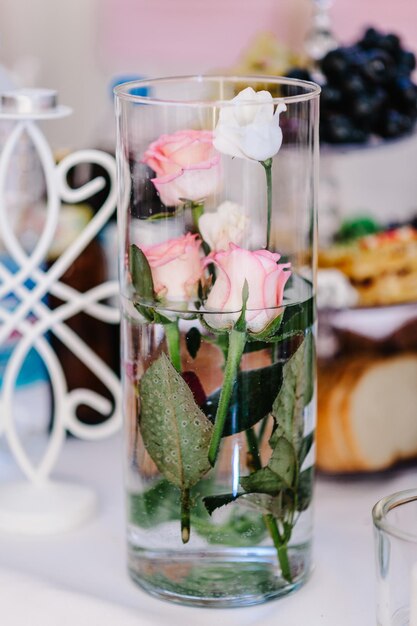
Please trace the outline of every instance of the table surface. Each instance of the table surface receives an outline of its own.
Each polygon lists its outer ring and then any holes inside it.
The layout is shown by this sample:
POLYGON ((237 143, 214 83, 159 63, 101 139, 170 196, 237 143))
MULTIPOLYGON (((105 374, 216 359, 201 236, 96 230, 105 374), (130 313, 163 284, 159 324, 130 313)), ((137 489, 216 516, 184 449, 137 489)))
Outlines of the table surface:
MULTIPOLYGON (((374 565, 371 507, 380 497, 401 489, 415 487, 417 480, 417 467, 408 467, 369 477, 343 479, 318 476, 315 495, 315 533, 314 554, 315 568, 309 582, 293 595, 258 606, 241 609, 213 610, 177 606, 150 597, 130 581, 126 571, 121 438, 114 437, 102 442, 83 442, 73 439, 67 441, 54 476, 58 479, 84 483, 94 488, 99 496, 99 511, 95 518, 80 528, 64 534, 46 537, 25 537, 7 534, 0 535, 0 567, 36 576, 61 588, 108 600, 117 605, 132 608, 155 624, 189 624, 198 619, 199 626, 210 626, 214 616, 226 624, 267 626, 279 623, 283 626, 368 626, 375 624, 374 565)), ((1 475, 11 476, 14 471, 11 460, 7 461, 7 450, 0 448, 1 475)))

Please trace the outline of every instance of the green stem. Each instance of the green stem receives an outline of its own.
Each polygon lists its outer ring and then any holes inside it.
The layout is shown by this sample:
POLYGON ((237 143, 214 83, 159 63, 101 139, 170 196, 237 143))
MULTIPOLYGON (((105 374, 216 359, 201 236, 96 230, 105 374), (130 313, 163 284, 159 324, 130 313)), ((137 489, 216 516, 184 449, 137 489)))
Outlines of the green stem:
POLYGON ((272 160, 271 158, 261 162, 265 170, 267 186, 267 227, 266 248, 269 249, 270 243, 271 220, 272 206, 272 160))
POLYGON ((204 204, 203 202, 199 203, 192 202, 191 205, 191 209, 192 217, 194 232, 199 233, 199 218, 203 215, 204 211, 204 204))
POLYGON ((181 493, 181 537, 184 544, 188 542, 190 537, 190 489, 184 489, 181 493))
POLYGON ((172 364, 178 372, 181 372, 181 366, 180 343, 180 334, 178 326, 178 319, 175 322, 164 324, 164 326, 167 344, 169 356, 172 364))
MULTIPOLYGON (((280 565, 283 578, 290 583, 292 582, 292 578, 287 549, 287 542, 281 537, 276 520, 272 514, 264 514, 263 519, 266 527, 270 535, 277 552, 278 561, 280 565)), ((250 462, 248 463, 248 467, 251 472, 260 470, 262 466, 259 451, 257 438, 252 428, 246 431, 246 436, 248 448, 248 452, 250 456, 250 462)))
POLYGON ((285 580, 290 583, 292 582, 292 576, 288 557, 287 544, 283 542, 283 540, 280 535, 276 521, 272 514, 263 515, 264 522, 269 532, 277 552, 278 559, 280 564, 282 575, 285 580))
POLYGON ((235 330, 232 330, 229 335, 229 343, 228 354, 225 368, 223 385, 216 414, 214 426, 209 449, 208 458, 212 467, 214 466, 217 458, 224 427, 236 377, 246 341, 246 333, 235 330))

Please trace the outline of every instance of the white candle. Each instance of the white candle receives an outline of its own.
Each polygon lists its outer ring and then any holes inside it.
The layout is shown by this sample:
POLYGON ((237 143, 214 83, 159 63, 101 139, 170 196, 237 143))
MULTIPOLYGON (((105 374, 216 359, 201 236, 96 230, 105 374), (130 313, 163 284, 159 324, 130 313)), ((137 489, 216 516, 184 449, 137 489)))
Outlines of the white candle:
POLYGON ((415 563, 412 568, 411 574, 410 587, 410 613, 409 626, 417 626, 417 563, 415 563))

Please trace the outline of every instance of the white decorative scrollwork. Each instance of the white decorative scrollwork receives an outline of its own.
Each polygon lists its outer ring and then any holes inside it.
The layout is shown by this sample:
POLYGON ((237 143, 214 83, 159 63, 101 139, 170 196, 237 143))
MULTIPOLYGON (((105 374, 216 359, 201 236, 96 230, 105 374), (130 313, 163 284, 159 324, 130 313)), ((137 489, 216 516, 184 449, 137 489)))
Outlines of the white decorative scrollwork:
POLYGON ((102 322, 115 323, 119 322, 119 309, 102 301, 107 301, 117 294, 118 289, 116 281, 109 281, 82 293, 60 281, 63 274, 103 227, 114 211, 116 203, 116 170, 114 157, 96 150, 84 150, 71 154, 55 165, 51 149, 33 118, 17 119, 0 156, 0 237, 8 255, 17 266, 15 273, 0 261, 0 345, 6 341, 15 330, 21 335, 7 364, 0 393, 0 432, 5 438, 19 467, 30 482, 38 486, 46 484, 62 448, 67 430, 80 438, 92 440, 109 436, 119 429, 121 421, 119 379, 111 369, 65 322, 74 315, 82 311, 102 322), (27 133, 37 152, 44 171, 47 194, 46 218, 43 231, 31 254, 26 253, 12 227, 6 207, 5 192, 9 165, 22 133, 27 133), (17 378, 28 353, 34 347, 48 370, 54 399, 54 415, 48 444, 39 463, 35 466, 25 451, 16 428, 13 407, 17 378), (104 168, 110 178, 110 190, 108 196, 100 209, 78 237, 46 271, 41 268, 56 233, 61 202, 76 203, 85 200, 104 188, 104 179, 99 177, 76 189, 69 188, 66 174, 76 165, 84 162, 97 164, 104 168), (44 336, 52 332, 110 391, 113 401, 89 389, 68 390, 64 371, 50 343, 44 336), (80 422, 75 412, 80 404, 92 407, 108 418, 100 424, 92 426, 80 422), (1 299, 12 292, 19 302, 13 312, 1 307, 1 299), (63 303, 52 310, 45 304, 45 297, 48 293, 56 297, 63 303), (29 314, 35 317, 35 321, 28 321, 29 314), (27 288, 29 278, 34 287, 27 288))

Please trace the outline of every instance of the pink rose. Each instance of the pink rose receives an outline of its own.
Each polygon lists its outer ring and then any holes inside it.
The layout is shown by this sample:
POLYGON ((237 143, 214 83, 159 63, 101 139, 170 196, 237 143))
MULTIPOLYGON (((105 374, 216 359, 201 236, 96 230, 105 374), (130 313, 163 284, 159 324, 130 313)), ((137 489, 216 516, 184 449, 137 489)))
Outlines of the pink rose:
POLYGON ((184 300, 197 294, 198 283, 203 273, 200 251, 201 241, 197 234, 186 233, 188 234, 151 246, 143 246, 142 250, 148 261, 151 269, 155 292, 157 296, 162 296, 169 300, 184 300))
POLYGON ((195 201, 200 200, 216 192, 220 184, 220 156, 213 147, 213 135, 212 131, 196 130, 181 130, 169 135, 161 135, 158 140, 150 144, 143 157, 143 162, 155 171, 157 177, 152 179, 163 203, 168 206, 176 206, 182 203, 184 199, 195 201))
POLYGON ((245 280, 247 281, 249 294, 247 302, 246 318, 247 328, 251 333, 260 333, 274 319, 283 311, 278 308, 282 302, 285 285, 291 274, 291 263, 281 264, 277 263, 280 258, 279 254, 264 250, 250 251, 239 247, 231 243, 228 250, 212 254, 207 257, 206 262, 214 262, 218 269, 216 280, 210 292, 205 305, 206 314, 204 318, 207 324, 216 329, 223 329, 232 328, 240 316, 242 307, 242 292, 245 280), (210 310, 215 312, 210 315, 210 310))

